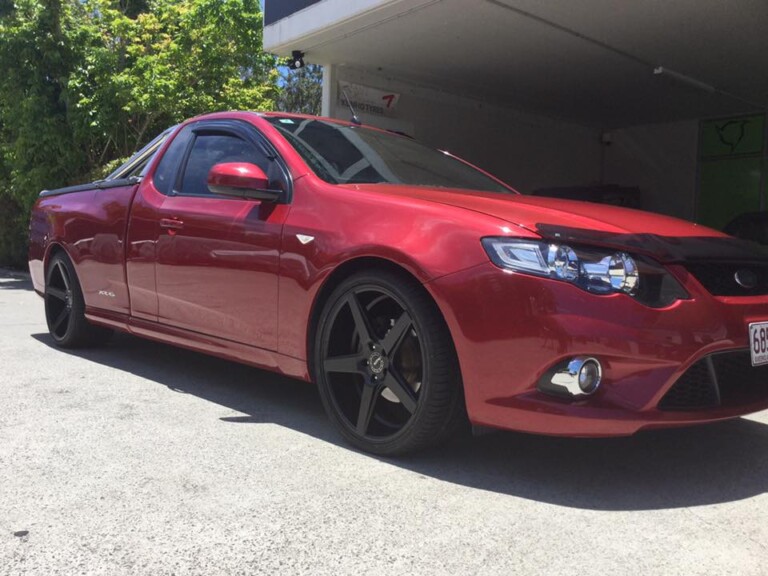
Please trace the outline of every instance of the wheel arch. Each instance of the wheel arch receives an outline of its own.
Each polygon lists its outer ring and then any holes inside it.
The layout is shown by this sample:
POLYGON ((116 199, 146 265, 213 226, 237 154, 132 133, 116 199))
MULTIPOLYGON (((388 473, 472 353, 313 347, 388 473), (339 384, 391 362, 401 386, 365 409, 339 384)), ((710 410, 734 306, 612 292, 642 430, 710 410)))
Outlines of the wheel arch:
POLYGON ((69 254, 66 249, 61 243, 57 242, 51 242, 46 249, 45 255, 43 261, 43 267, 44 273, 47 277, 48 267, 52 258, 56 255, 63 252, 74 266, 74 262, 72 258, 69 254))
POLYGON ((65 246, 60 241, 52 241, 45 247, 45 251, 42 258, 41 273, 42 277, 40 278, 41 286, 38 293, 42 296, 44 296, 47 283, 50 264, 54 257, 59 254, 63 254, 68 259, 74 270, 76 276, 75 281, 79 283, 79 270, 78 270, 74 260, 65 246))

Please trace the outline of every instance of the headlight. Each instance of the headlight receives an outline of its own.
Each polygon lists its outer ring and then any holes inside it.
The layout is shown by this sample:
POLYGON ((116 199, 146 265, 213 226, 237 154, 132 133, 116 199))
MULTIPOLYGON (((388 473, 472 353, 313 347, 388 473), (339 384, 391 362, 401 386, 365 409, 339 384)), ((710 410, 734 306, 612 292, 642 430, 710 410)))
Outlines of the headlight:
POLYGON ((491 260, 499 267, 568 282, 594 294, 624 293, 649 306, 662 307, 689 296, 684 289, 663 267, 647 259, 620 251, 616 252, 598 248, 571 247, 566 245, 523 239, 499 238, 483 238, 482 243, 491 260))

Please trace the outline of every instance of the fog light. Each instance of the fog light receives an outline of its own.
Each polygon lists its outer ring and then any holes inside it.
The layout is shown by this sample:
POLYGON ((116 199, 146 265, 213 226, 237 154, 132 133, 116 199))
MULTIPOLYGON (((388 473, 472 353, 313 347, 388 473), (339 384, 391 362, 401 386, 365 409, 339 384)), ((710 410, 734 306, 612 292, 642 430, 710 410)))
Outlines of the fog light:
POLYGON ((599 386, 601 379, 601 368, 597 360, 590 358, 583 362, 578 372, 578 385, 581 391, 585 394, 592 394, 599 386))
POLYGON ((594 394, 599 387, 602 379, 602 367, 597 359, 590 357, 575 357, 569 361, 566 367, 551 374, 549 381, 540 381, 539 389, 544 392, 573 397, 581 397, 594 394))

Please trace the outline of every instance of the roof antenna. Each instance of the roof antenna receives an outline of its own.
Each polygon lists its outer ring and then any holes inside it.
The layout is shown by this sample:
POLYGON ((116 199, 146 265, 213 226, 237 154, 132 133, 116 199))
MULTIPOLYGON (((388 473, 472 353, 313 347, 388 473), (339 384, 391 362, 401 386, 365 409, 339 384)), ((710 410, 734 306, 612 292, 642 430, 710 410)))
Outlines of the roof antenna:
POLYGON ((348 96, 345 90, 342 87, 342 93, 344 97, 352 115, 351 122, 356 125, 361 126, 359 125, 363 125, 357 116, 348 96))

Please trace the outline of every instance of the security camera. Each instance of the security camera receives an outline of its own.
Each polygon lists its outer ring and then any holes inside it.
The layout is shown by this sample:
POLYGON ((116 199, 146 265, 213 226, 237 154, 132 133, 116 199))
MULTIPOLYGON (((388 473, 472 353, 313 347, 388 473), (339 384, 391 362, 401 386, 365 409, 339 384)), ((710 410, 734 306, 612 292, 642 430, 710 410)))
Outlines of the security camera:
POLYGON ((299 50, 294 50, 290 59, 288 63, 288 67, 293 70, 296 70, 304 67, 305 65, 303 58, 305 54, 299 50))

